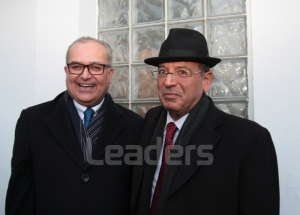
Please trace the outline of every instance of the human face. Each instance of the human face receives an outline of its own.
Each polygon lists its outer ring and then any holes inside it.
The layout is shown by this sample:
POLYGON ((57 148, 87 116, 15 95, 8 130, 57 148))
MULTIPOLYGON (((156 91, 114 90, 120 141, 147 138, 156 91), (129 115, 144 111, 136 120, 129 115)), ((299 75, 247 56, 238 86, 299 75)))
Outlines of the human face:
MULTIPOLYGON (((189 112, 197 103, 200 99, 203 92, 207 92, 209 90, 212 78, 212 72, 208 71, 202 77, 200 73, 187 77, 178 77, 174 74, 169 74, 165 77, 159 77, 157 80, 158 94, 161 102, 165 109, 168 110, 171 116, 175 120, 177 120, 189 112)), ((194 62, 167 62, 159 65, 158 69, 163 69, 171 73, 173 73, 180 68, 184 68, 189 70, 193 73, 199 72, 201 68, 199 68, 199 64, 194 62)))
MULTIPOLYGON (((73 99, 80 104, 87 107, 91 107, 96 105, 100 103, 107 92, 111 81, 114 70, 110 68, 105 67, 105 72, 101 75, 91 75, 86 67, 82 74, 78 75, 70 74, 67 66, 65 66, 66 80, 66 84, 68 92, 73 99)), ((93 63, 98 63, 108 65, 108 61, 106 49, 104 46, 94 41, 89 41, 85 43, 77 43, 70 49, 68 63, 75 63, 75 62, 87 65, 93 63)))

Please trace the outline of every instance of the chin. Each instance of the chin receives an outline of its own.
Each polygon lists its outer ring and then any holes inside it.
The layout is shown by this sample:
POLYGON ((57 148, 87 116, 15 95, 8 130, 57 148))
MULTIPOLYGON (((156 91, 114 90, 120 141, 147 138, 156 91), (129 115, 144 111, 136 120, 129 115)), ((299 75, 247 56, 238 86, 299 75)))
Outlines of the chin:
POLYGON ((93 99, 85 98, 80 98, 78 97, 76 101, 79 101, 77 102, 85 106, 90 106, 90 104, 92 104, 94 100, 93 99))
POLYGON ((177 107, 176 109, 177 105, 175 105, 170 102, 162 102, 163 107, 168 111, 177 111, 177 107))

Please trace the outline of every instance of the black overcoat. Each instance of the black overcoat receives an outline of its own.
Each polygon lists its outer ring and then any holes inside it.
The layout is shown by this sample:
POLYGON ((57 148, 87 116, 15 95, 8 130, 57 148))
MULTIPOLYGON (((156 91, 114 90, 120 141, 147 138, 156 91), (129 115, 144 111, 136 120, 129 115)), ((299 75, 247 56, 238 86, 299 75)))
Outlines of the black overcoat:
MULTIPOLYGON (((208 111, 189 145, 202 146, 209 146, 213 149, 203 152, 206 157, 210 153, 213 157, 213 161, 211 165, 197 165, 196 161, 202 159, 196 150, 190 151, 191 165, 180 165, 173 179, 169 188, 164 206, 163 215, 196 215, 200 214, 209 215, 279 215, 279 185, 277 161, 275 150, 271 137, 267 129, 252 121, 227 114, 216 108, 210 98, 210 103, 208 111)), ((140 144, 144 149, 149 145, 157 123, 163 110, 161 106, 149 110, 145 118, 145 126, 142 133, 140 144)), ((142 215, 143 213, 137 211, 141 196, 142 180, 153 180, 153 174, 148 178, 144 179, 145 171, 145 164, 135 166, 134 170, 132 202, 133 214, 142 215)))
MULTIPOLYGON (((125 165, 124 161, 121 165, 107 165, 105 161, 103 165, 90 165, 84 163, 81 151, 76 139, 73 126, 62 93, 52 101, 31 107, 22 111, 16 127, 12 161, 12 171, 6 198, 6 215, 34 214, 89 215, 98 214, 117 215, 130 214, 130 202, 132 175, 132 165, 125 165)), ((113 145, 121 145, 124 149, 123 155, 117 160, 121 162, 126 151, 125 145, 133 145, 138 143, 143 124, 143 120, 140 116, 117 104, 109 97, 104 119, 98 139, 93 149, 93 159, 105 160, 106 146, 113 145)))

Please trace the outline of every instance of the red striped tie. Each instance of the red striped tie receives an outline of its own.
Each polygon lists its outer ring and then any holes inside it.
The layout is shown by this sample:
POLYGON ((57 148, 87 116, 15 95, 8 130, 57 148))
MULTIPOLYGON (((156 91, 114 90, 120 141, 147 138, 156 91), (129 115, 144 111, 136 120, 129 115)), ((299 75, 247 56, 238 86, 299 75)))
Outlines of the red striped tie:
POLYGON ((172 122, 171 122, 167 124, 167 128, 164 146, 161 166, 158 179, 156 184, 155 191, 153 197, 150 211, 150 215, 156 215, 158 211, 158 207, 163 183, 166 170, 168 161, 169 161, 170 155, 170 150, 173 145, 173 138, 177 129, 176 125, 172 122))

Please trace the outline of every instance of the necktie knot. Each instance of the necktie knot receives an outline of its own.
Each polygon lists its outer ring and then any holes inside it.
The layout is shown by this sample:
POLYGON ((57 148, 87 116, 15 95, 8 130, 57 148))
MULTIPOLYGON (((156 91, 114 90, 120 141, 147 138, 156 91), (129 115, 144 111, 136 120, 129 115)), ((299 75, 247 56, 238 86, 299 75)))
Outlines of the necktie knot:
POLYGON ((166 142, 171 142, 172 145, 173 139, 173 138, 177 129, 176 125, 174 124, 176 123, 170 122, 167 124, 166 138, 166 142))
POLYGON ((90 126, 91 120, 94 114, 94 110, 91 108, 87 108, 84 112, 84 124, 85 128, 88 128, 89 124, 90 126))

